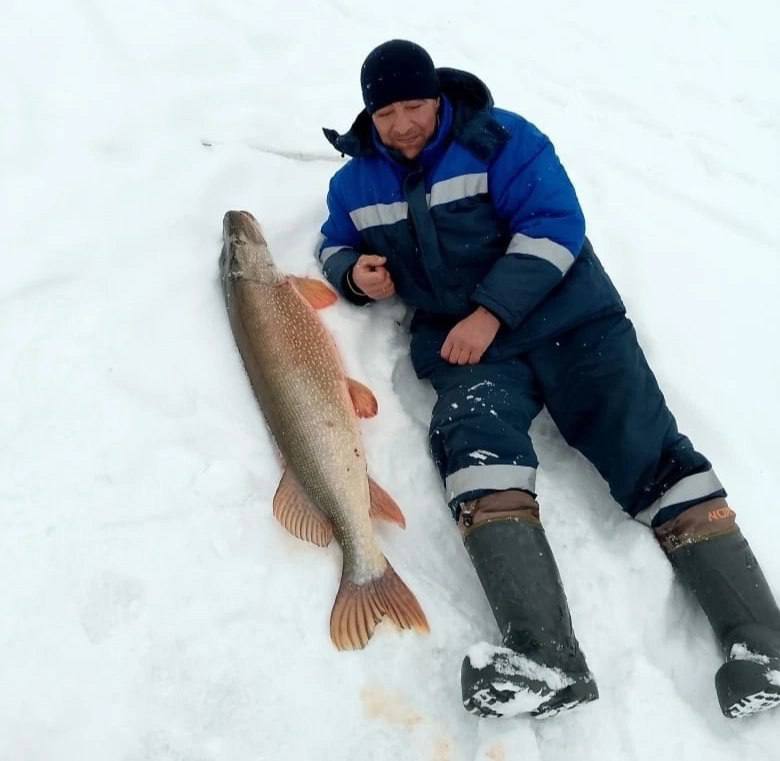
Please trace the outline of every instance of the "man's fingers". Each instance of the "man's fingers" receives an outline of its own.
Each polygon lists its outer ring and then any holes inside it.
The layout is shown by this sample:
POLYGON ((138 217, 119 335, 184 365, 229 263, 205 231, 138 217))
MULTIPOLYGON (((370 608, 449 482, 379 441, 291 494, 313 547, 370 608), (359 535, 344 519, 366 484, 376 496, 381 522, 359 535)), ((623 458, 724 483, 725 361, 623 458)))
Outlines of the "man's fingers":
POLYGON ((372 294, 383 294, 392 295, 393 291, 392 284, 381 282, 379 283, 367 283, 368 290, 364 288, 368 294, 369 289, 372 294))
POLYGON ((360 273, 360 277, 363 282, 373 285, 380 285, 391 284, 392 282, 390 275, 386 269, 381 268, 374 270, 364 270, 360 273))
POLYGON ((468 363, 470 352, 454 342, 446 343, 442 348, 441 355, 443 359, 452 364, 464 365, 468 363))
POLYGON ((496 329, 493 325, 489 331, 474 323, 473 315, 456 324, 450 331, 445 340, 440 351, 441 357, 452 364, 463 365, 467 364, 471 365, 478 364, 495 336, 496 329))
POLYGON ((462 365, 466 364, 468 353, 459 347, 456 346, 451 353, 450 358, 450 362, 453 364, 462 365))
POLYGON ((395 288, 393 283, 389 276, 378 281, 362 280, 362 284, 358 283, 366 294, 373 299, 383 299, 391 297, 395 294, 395 288))
POLYGON ((388 272, 383 268, 376 270, 361 270, 353 273, 353 279, 356 285, 368 295, 372 298, 383 297, 391 295, 395 292, 393 281, 388 272))
POLYGON ((361 255, 357 262, 357 266, 364 267, 367 269, 384 265, 386 261, 386 257, 375 255, 361 255))
POLYGON ((386 278, 386 274, 378 271, 364 271, 360 276, 362 281, 367 284, 375 286, 380 285, 386 278))
POLYGON ((361 276, 365 279, 370 279, 377 281, 390 276, 384 267, 379 268, 360 268, 359 271, 361 276))

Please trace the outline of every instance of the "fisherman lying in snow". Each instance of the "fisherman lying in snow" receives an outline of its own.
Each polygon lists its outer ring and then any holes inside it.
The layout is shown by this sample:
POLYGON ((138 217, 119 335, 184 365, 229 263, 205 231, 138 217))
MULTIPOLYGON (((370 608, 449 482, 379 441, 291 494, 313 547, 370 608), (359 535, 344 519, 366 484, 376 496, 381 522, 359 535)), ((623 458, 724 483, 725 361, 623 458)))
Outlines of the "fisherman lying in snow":
POLYGON ((707 459, 681 434, 642 352, 622 302, 586 238, 584 220, 575 192, 547 137, 521 116, 495 107, 486 85, 466 71, 435 68, 427 52, 414 43, 395 39, 373 50, 362 65, 361 82, 365 108, 345 135, 325 130, 330 143, 353 158, 333 176, 327 199, 329 212, 317 254, 326 277, 346 298, 359 305, 397 295, 416 310, 411 326, 411 355, 418 376, 431 382, 438 396, 430 427, 430 443, 449 503, 501 630, 502 647, 471 650, 462 667, 463 701, 468 710, 483 716, 524 713, 545 717, 598 697, 597 687, 575 637, 558 571, 540 520, 535 488, 537 460, 527 430, 544 404, 565 438, 596 466, 625 512, 651 527, 682 582, 695 594, 709 618, 727 661, 716 674, 716 691, 725 716, 736 717, 780 705, 780 611, 726 500, 726 492, 707 459), (493 453, 488 461, 476 464, 470 453, 480 449, 493 453))

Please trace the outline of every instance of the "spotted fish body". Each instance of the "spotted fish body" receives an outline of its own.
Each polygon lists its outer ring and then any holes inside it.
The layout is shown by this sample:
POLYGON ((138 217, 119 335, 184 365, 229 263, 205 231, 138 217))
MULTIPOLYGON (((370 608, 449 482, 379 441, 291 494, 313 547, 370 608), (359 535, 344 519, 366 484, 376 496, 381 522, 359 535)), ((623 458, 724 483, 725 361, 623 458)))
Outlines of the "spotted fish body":
POLYGON ((222 222, 224 243, 220 266, 227 307, 234 334, 256 397, 284 461, 285 471, 274 499, 274 514, 289 531, 300 538, 325 546, 334 535, 343 550, 343 576, 331 617, 331 637, 339 649, 363 647, 385 614, 401 627, 427 631, 427 621, 414 596, 395 573, 376 543, 369 512, 403 525, 403 515, 389 496, 369 478, 355 414, 375 415, 376 403, 369 390, 345 376, 334 342, 314 310, 335 301, 335 294, 319 281, 287 277, 276 269, 257 221, 247 212, 229 211, 222 222))

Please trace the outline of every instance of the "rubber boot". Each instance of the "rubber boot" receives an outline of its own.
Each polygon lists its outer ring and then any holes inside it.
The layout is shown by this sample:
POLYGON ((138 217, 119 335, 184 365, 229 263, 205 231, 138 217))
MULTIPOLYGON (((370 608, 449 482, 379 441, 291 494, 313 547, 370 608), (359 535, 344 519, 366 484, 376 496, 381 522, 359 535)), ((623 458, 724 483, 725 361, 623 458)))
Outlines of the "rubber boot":
POLYGON ((689 509, 672 521, 655 530, 680 580, 697 598, 709 620, 726 659, 715 675, 716 692, 723 714, 730 718, 739 718, 780 705, 780 611, 757 561, 736 523, 734 514, 723 499, 709 501, 689 509))
POLYGON ((481 582, 502 636, 502 647, 496 647, 483 643, 472 647, 462 663, 461 677, 463 704, 469 712, 482 716, 512 716, 520 714, 547 717, 598 697, 598 690, 574 635, 567 603, 556 564, 538 516, 538 505, 531 495, 523 491, 511 490, 491 494, 463 505, 459 521, 467 549, 481 582))

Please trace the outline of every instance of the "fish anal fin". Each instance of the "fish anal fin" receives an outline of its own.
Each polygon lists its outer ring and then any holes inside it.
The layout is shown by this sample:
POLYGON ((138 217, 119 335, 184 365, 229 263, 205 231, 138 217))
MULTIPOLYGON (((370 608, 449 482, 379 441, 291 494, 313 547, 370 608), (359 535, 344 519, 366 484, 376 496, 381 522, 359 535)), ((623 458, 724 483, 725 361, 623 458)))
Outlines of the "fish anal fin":
POLYGON ((416 598, 388 562, 384 574, 363 584, 357 584, 343 575, 331 615, 330 629, 332 642, 340 650, 362 649, 368 643, 377 625, 386 616, 401 629, 411 629, 427 634, 429 628, 425 615, 416 598))
POLYGON ((378 403, 372 391, 365 385, 351 378, 346 378, 347 382, 349 394, 352 400, 355 411, 358 417, 365 418, 373 417, 377 414, 378 408, 378 403))
POLYGON ((374 518, 383 520, 394 523, 402 528, 406 528, 405 518, 400 508, 392 497, 369 476, 369 484, 370 506, 369 514, 374 518))
POLYGON ((333 540, 333 526, 329 518, 318 508, 312 503, 288 467, 284 473, 273 499, 273 514, 289 533, 298 538, 323 547, 328 545, 333 540))
POLYGON ((338 297, 336 293, 322 281, 314 278, 291 276, 290 278, 296 289, 305 299, 310 305, 316 309, 321 309, 329 306, 335 303, 338 297))

